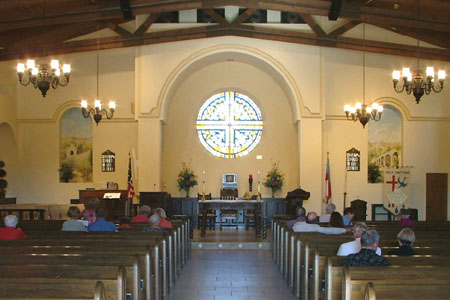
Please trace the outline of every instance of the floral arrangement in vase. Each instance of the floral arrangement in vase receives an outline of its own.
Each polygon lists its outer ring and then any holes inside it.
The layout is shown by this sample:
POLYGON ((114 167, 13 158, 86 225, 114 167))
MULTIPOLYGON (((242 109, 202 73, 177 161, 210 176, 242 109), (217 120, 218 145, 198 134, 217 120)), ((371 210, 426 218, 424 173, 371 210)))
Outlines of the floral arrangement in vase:
POLYGON ((276 191, 280 190, 283 185, 284 179, 284 175, 280 173, 279 169, 278 168, 278 163, 273 163, 272 169, 270 170, 269 171, 266 177, 266 181, 262 184, 266 187, 267 187, 271 188, 272 192, 272 198, 274 198, 275 194, 276 191))
POLYGON ((183 162, 182 163, 182 168, 178 175, 177 181, 178 185, 178 188, 180 191, 183 190, 186 192, 186 197, 189 197, 189 192, 190 188, 198 184, 197 180, 197 176, 196 176, 194 171, 190 169, 191 168, 185 164, 187 163, 183 162))

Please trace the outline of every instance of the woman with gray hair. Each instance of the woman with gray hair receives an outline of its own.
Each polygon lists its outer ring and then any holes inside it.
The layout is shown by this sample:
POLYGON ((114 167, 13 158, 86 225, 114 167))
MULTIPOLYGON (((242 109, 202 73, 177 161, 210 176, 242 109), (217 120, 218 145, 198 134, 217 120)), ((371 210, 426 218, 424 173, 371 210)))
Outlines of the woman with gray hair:
POLYGON ((5 228, 0 228, 0 240, 24 240, 28 237, 26 235, 20 228, 16 229, 17 224, 18 222, 18 218, 14 215, 7 215, 4 219, 5 228))
POLYGON ((167 220, 167 217, 165 212, 164 209, 160 208, 156 208, 154 212, 154 214, 158 215, 160 217, 160 221, 159 226, 163 228, 171 229, 172 228, 172 224, 171 222, 167 220))
POLYGON ((149 219, 150 226, 147 226, 143 228, 143 231, 152 232, 162 232, 166 230, 165 228, 160 227, 160 218, 157 214, 153 214, 149 219))
POLYGON ((149 217, 151 213, 151 209, 149 206, 145 205, 144 205, 139 208, 139 215, 133 217, 131 222, 134 223, 148 223, 149 221, 149 217))
POLYGON ((415 241, 415 235, 412 229, 408 228, 405 228, 401 230, 397 236, 399 244, 399 248, 393 250, 388 253, 389 255, 408 256, 412 255, 416 255, 418 254, 413 248, 412 250, 412 246, 415 241))

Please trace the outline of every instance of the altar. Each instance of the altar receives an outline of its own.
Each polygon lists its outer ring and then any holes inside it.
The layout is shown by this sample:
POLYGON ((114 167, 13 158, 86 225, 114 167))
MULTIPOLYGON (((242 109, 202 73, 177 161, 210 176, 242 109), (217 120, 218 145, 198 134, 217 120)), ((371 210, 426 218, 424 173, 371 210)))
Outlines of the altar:
POLYGON ((205 237, 206 225, 207 211, 214 210, 250 210, 255 212, 255 226, 256 236, 259 238, 261 235, 262 217, 262 207, 263 201, 253 200, 223 200, 219 199, 217 200, 202 200, 198 201, 198 212, 203 215, 203 219, 201 224, 201 237, 205 237))

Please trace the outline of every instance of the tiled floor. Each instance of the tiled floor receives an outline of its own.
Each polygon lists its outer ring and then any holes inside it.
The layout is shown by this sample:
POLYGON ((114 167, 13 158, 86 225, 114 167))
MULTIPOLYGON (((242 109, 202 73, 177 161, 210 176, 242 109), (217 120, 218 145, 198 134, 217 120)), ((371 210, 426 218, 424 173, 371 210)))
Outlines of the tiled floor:
POLYGON ((287 284, 283 279, 272 260, 271 251, 265 250, 192 250, 190 259, 183 270, 181 274, 177 279, 174 289, 170 293, 169 300, 287 300, 295 299, 289 290, 287 284))

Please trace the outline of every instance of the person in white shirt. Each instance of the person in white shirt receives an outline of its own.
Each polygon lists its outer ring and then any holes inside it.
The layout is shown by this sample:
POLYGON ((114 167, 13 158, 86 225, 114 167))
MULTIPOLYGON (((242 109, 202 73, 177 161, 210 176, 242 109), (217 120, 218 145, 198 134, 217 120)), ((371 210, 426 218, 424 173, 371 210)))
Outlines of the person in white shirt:
MULTIPOLYGON (((361 222, 357 222, 353 227, 353 236, 355 240, 350 242, 348 242, 341 244, 337 253, 337 256, 347 256, 351 254, 358 253, 360 253, 359 252, 361 248, 361 237, 367 230, 367 225, 361 222)), ((376 254, 381 256, 381 249, 377 246, 376 253, 376 254)))
POLYGON ((317 224, 313 224, 317 222, 317 215, 315 212, 311 212, 306 215, 308 216, 307 217, 306 222, 297 222, 293 227, 293 231, 296 232, 317 232, 325 234, 342 234, 346 233, 347 230, 344 228, 326 227, 322 227, 317 224))
POLYGON ((329 203, 326 207, 326 214, 320 216, 319 221, 321 223, 328 223, 330 222, 331 214, 336 211, 336 207, 333 203, 329 203))

